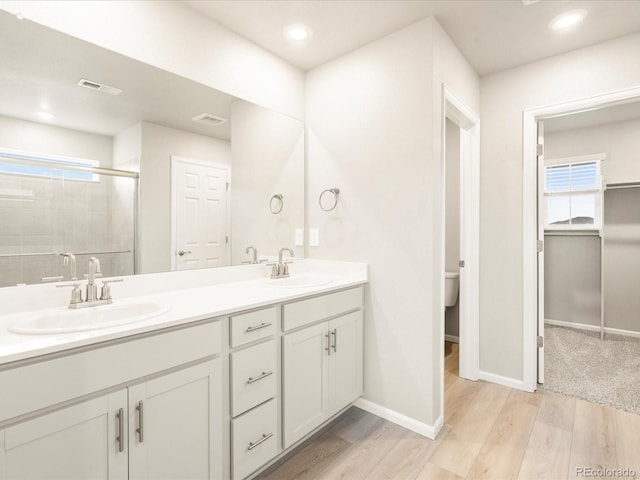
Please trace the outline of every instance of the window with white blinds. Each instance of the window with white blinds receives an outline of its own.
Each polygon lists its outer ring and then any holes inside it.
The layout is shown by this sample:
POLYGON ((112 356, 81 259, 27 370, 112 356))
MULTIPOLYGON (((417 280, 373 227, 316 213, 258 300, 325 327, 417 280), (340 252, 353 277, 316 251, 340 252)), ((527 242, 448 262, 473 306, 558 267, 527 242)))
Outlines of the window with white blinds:
POLYGON ((578 229, 601 229, 602 183, 600 173, 600 160, 586 162, 568 163, 556 163, 545 166, 544 179, 545 230, 578 229))

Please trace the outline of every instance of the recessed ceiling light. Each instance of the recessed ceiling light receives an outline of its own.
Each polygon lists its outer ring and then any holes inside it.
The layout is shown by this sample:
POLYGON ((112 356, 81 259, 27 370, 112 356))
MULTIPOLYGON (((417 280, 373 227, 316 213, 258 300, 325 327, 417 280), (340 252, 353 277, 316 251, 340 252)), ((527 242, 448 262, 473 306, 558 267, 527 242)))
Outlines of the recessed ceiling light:
POLYGON ((299 24, 288 25, 284 30, 284 34, 286 38, 297 41, 301 41, 305 40, 309 37, 311 32, 309 28, 303 25, 299 24))
POLYGON ((588 13, 587 10, 581 9, 566 12, 554 18, 550 23, 551 28, 557 31, 561 31, 569 29, 575 26, 584 20, 588 13))
POLYGON ((42 111, 38 112, 37 111, 37 115, 44 120, 52 120, 54 117, 54 115, 48 112, 42 111))

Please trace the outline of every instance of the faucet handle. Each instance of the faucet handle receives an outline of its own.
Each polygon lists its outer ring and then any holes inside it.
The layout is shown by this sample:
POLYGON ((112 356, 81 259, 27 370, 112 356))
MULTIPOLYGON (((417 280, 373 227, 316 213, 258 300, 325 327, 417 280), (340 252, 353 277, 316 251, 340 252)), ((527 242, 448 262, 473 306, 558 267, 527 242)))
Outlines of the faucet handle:
POLYGON ((79 283, 75 283, 71 284, 56 285, 57 288, 64 288, 66 287, 73 288, 71 295, 70 306, 79 304, 83 302, 82 295, 82 291, 79 283))
POLYGON ((51 277, 42 277, 41 280, 43 282, 59 282, 64 280, 64 276, 53 276, 51 277))
MULTIPOLYGON (((104 275, 100 272, 96 272, 94 275, 94 277, 99 278, 103 276, 104 275)), ((86 279, 87 279, 91 276, 88 274, 83 274, 83 278, 86 279)))
POLYGON ((119 279, 105 280, 102 283, 100 300, 105 300, 111 302, 112 299, 109 284, 123 282, 122 278, 119 279))

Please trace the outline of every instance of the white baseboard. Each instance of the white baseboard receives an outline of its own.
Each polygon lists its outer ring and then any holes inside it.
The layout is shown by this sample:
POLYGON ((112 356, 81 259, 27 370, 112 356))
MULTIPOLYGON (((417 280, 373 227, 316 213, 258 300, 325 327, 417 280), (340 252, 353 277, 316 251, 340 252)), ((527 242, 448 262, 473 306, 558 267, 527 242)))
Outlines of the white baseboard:
POLYGON ((375 415, 385 419, 391 422, 415 432, 430 439, 435 439, 443 425, 443 417, 440 415, 433 426, 416 420, 405 415, 360 397, 353 405, 375 415))
POLYGON ((530 391, 525 388, 524 382, 522 380, 518 380, 508 377, 506 377, 488 372, 480 371, 479 374, 479 379, 493 383, 524 391, 530 391))
POLYGON ((451 342, 455 343, 459 343, 459 336, 449 335, 450 334, 445 334, 444 336, 445 340, 451 342))
MULTIPOLYGON (((600 332, 600 326, 596 325, 577 323, 557 320, 549 319, 545 319, 545 324, 564 327, 577 329, 582 330, 593 331, 600 332)), ((640 332, 613 328, 604 326, 604 332, 609 334, 613 334, 632 337, 640 337, 640 332)))

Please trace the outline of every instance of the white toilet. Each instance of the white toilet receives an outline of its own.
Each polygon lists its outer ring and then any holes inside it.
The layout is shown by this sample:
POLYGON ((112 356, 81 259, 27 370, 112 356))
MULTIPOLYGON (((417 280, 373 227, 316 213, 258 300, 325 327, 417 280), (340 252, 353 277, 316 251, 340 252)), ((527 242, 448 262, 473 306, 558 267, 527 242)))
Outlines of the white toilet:
POLYGON ((459 288, 459 273, 455 272, 445 272, 445 307, 451 307, 455 305, 457 301, 459 288))

